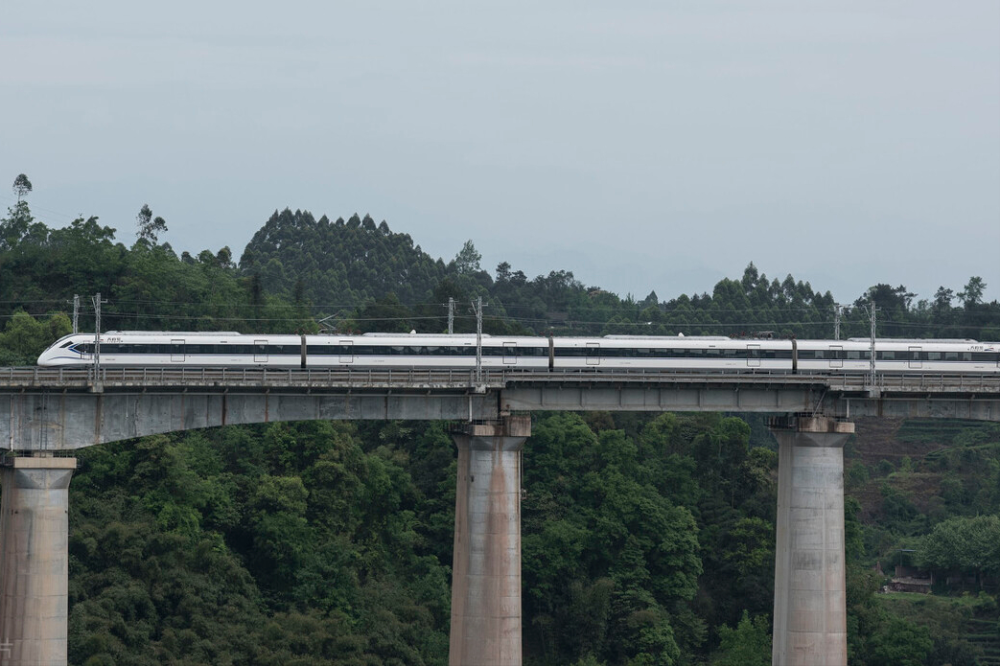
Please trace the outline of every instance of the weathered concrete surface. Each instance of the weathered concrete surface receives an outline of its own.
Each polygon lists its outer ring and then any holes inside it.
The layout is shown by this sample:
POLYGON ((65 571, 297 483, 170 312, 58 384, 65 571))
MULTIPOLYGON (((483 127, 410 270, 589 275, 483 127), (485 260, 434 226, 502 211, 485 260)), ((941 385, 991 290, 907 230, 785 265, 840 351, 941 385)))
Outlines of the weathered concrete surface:
POLYGON ((461 432, 452 434, 458 446, 458 470, 453 565, 452 604, 449 666, 520 666, 522 661, 520 491, 522 446, 530 432, 530 417, 509 417, 500 423, 491 425, 469 425, 461 432))
POLYGON ((0 482, 3 488, 0 504, 0 664, 7 666, 67 666, 68 604, 68 488, 76 463, 76 458, 53 458, 21 457, 11 459, 0 471, 0 482))
POLYGON ((748 379, 747 385, 708 385, 700 387, 681 384, 669 387, 623 385, 609 386, 596 383, 591 388, 571 385, 504 389, 499 395, 502 411, 570 410, 575 411, 644 411, 794 413, 819 413, 847 418, 867 416, 888 416, 906 418, 948 418, 1000 422, 1000 398, 995 394, 961 394, 927 391, 923 393, 898 394, 880 394, 875 397, 850 395, 821 387, 751 384, 748 379))
POLYGON ((485 395, 442 394, 274 393, 263 391, 248 393, 193 393, 183 392, 157 393, 140 391, 132 393, 20 393, 0 394, 0 448, 24 451, 69 451, 97 444, 168 432, 228 425, 283 421, 332 420, 469 420, 497 418, 497 398, 485 395))
POLYGON ((779 468, 775 576, 774 623, 772 657, 774 666, 847 666, 844 516, 843 446, 854 430, 853 424, 820 417, 790 419, 772 430, 779 443, 779 468))

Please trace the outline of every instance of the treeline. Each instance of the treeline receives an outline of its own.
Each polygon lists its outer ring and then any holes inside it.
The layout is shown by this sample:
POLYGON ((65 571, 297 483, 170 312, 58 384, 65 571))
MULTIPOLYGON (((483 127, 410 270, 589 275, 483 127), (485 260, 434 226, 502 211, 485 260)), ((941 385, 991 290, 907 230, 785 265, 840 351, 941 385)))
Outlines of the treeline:
POLYGON ((654 291, 639 301, 629 294, 623 298, 594 286, 587 287, 565 269, 532 278, 502 261, 491 274, 480 266, 481 257, 470 240, 449 263, 429 257, 405 234, 394 234, 383 220, 377 227, 372 217, 317 221, 306 211, 275 213, 247 247, 239 263, 243 275, 256 276, 276 292, 294 300, 306 295, 318 315, 327 316, 338 331, 396 331, 441 332, 447 330, 447 305, 450 298, 457 304, 454 331, 475 331, 475 319, 469 303, 478 298, 485 300, 484 330, 491 333, 689 335, 756 335, 764 333, 780 337, 831 338, 839 308, 842 337, 870 335, 868 307, 874 303, 880 337, 969 337, 992 340, 1000 339, 1000 302, 983 302, 985 283, 974 275, 960 291, 941 286, 931 299, 919 299, 904 287, 877 283, 846 306, 838 306, 830 292, 821 292, 789 275, 784 280, 770 279, 751 263, 739 279, 722 279, 710 293, 683 295, 662 302, 654 291))
POLYGON ((263 332, 312 332, 318 329, 306 302, 268 293, 259 276, 243 275, 234 264, 228 247, 213 253, 207 250, 193 256, 184 251, 179 257, 168 243, 156 243, 156 235, 141 237, 130 247, 115 241, 116 229, 101 225, 96 217, 79 218, 63 229, 53 229, 34 219, 25 201, 19 201, 0 222, 0 319, 6 323, 0 336, 0 365, 32 365, 41 351, 56 338, 71 331, 74 295, 80 295, 79 330, 93 332, 95 323, 94 295, 102 294, 102 330, 171 330, 263 332))
MULTIPOLYGON (((30 322, 13 319, 18 310, 41 317, 73 313, 72 296, 80 294, 80 330, 94 330, 94 294, 103 297, 102 330, 233 330, 242 332, 391 331, 446 332, 449 300, 455 303, 454 331, 475 331, 472 300, 484 299, 484 331, 497 334, 772 335, 778 337, 833 337, 836 305, 830 292, 819 292, 803 281, 768 279, 751 262, 740 279, 722 279, 710 293, 683 295, 662 302, 653 291, 640 301, 584 285, 565 269, 530 278, 503 261, 492 275, 480 267, 480 255, 469 241, 451 262, 431 258, 405 234, 392 233, 384 221, 376 226, 371 217, 316 221, 308 212, 277 211, 256 234, 237 265, 229 249, 176 254, 169 243, 157 242, 167 223, 145 207, 137 217, 138 239, 130 248, 115 240, 116 229, 101 225, 96 217, 78 219, 58 230, 36 220, 22 199, 0 221, 0 316, 15 329, 30 322)), ((918 300, 902 286, 875 285, 841 311, 841 337, 869 335, 868 305, 874 304, 880 337, 969 337, 984 340, 1000 340, 1000 302, 983 302, 984 282, 975 276, 959 292, 941 286, 932 300, 918 300)), ((38 348, 21 340, 34 337, 21 332, 10 337, 2 363, 30 363, 38 348)), ((67 332, 66 321, 58 317, 47 325, 55 332, 67 332)))

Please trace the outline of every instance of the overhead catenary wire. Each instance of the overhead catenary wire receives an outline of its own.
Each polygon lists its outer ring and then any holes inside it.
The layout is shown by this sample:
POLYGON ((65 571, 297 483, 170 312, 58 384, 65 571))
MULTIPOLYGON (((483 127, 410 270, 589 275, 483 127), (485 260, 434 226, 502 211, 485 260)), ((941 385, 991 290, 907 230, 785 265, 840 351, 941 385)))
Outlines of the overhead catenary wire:
MULTIPOLYGON (((258 304, 245 302, 164 301, 148 299, 124 299, 114 298, 112 302, 116 306, 133 305, 187 306, 205 308, 260 308, 258 304)), ((360 302, 335 304, 321 304, 309 303, 308 308, 312 311, 323 311, 335 309, 356 309, 368 307, 398 307, 410 309, 429 307, 447 307, 446 303, 431 301, 423 301, 409 304, 401 303, 380 303, 371 299, 360 302)), ((709 314, 714 318, 752 314, 758 314, 759 310, 749 309, 717 309, 687 308, 680 312, 678 308, 657 308, 661 315, 681 314, 690 315, 709 314)), ((66 299, 35 299, 33 300, 0 300, 0 304, 17 305, 43 305, 64 303, 66 299)), ((501 305, 506 313, 506 319, 538 320, 550 320, 554 318, 532 317, 520 317, 514 313, 525 308, 520 306, 501 305)), ((819 312, 816 308, 803 307, 795 308, 784 308, 780 307, 776 308, 783 314, 789 314, 795 312, 810 313, 819 312)), ((285 302, 280 304, 289 307, 297 307, 292 303, 285 302)), ((456 314, 457 318, 473 316, 456 314)), ((833 322, 825 319, 825 323, 833 322)), ((413 317, 399 317, 404 319, 413 317)))
MULTIPOLYGON (((582 320, 518 317, 509 317, 483 314, 483 321, 549 325, 556 324, 563 327, 574 326, 615 326, 645 328, 656 326, 700 328, 734 328, 749 329, 772 326, 829 326, 833 324, 833 320, 807 321, 707 322, 670 320, 651 322, 582 320)), ((263 322, 299 322, 313 318, 311 314, 298 317, 254 317, 140 313, 105 311, 103 316, 120 319, 167 320, 179 321, 209 319, 213 321, 258 323, 263 322)), ((447 318, 443 315, 439 316, 427 315, 384 317, 358 317, 346 315, 334 318, 340 321, 373 322, 441 321, 447 318)), ((946 330, 964 326, 960 323, 944 324, 924 324, 882 320, 883 325, 909 326, 930 329, 946 330)), ((456 315, 455 320, 475 321, 475 315, 456 315)), ((16 314, 0 314, 0 319, 13 319, 16 314)), ((45 313, 50 316, 56 314, 66 314, 61 310, 45 313)))

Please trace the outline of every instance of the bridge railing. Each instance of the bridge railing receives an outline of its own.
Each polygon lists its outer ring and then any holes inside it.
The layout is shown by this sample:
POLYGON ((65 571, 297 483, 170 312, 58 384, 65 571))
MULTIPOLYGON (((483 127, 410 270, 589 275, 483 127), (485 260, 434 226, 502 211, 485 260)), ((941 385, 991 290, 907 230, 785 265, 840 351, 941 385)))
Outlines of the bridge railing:
POLYGON ((794 374, 761 370, 734 370, 715 372, 668 372, 656 370, 591 368, 570 370, 495 368, 483 369, 481 384, 477 383, 474 369, 283 368, 216 368, 164 367, 132 368, 57 368, 23 367, 19 368, 0 368, 0 390, 38 389, 42 390, 145 387, 152 388, 193 387, 218 388, 333 388, 434 390, 499 389, 523 386, 599 386, 728 385, 753 386, 759 388, 788 387, 811 387, 840 392, 862 392, 877 389, 882 392, 973 393, 1000 393, 1000 374, 877 374, 873 380, 869 374, 794 374))
MULTIPOLYGON (((113 387, 143 386, 150 387, 198 386, 239 387, 276 386, 303 387, 367 387, 394 386, 420 388, 462 388, 475 386, 475 371, 467 369, 353 369, 207 368, 173 368, 165 367, 131 368, 47 368, 0 368, 0 388, 77 388, 98 385, 113 387)), ((502 388, 504 380, 503 372, 483 370, 482 383, 489 388, 502 388)))

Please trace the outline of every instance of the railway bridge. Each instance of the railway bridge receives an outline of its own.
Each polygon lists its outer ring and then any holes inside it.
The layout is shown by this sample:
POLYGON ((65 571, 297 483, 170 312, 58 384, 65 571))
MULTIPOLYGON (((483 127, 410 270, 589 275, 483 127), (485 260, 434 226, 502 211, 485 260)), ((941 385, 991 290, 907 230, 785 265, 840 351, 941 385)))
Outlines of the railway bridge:
POLYGON ((1000 422, 1000 375, 822 375, 770 373, 670 373, 650 371, 408 370, 311 369, 307 370, 166 368, 94 369, 0 368, 0 480, 4 489, 0 514, 0 665, 66 665, 67 656, 68 488, 76 462, 71 453, 86 446, 172 431, 273 421, 382 419, 453 420, 459 461, 454 551, 450 664, 465 666, 516 666, 521 664, 520 485, 523 444, 530 434, 530 412, 559 410, 756 412, 773 415, 772 428, 779 443, 778 523, 776 548, 773 659, 780 666, 846 665, 846 621, 843 496, 843 446, 854 429, 851 419, 866 416, 975 419, 1000 422))

